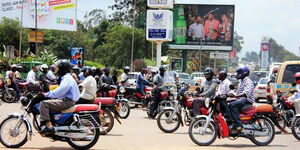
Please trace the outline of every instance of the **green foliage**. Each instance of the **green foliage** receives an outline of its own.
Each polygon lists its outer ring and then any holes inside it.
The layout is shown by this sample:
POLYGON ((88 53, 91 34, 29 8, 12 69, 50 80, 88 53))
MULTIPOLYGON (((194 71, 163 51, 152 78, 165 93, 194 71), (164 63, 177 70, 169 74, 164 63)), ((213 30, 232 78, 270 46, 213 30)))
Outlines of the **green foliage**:
POLYGON ((247 62, 259 62, 260 57, 258 56, 260 55, 253 51, 251 52, 246 52, 245 58, 244 56, 241 60, 247 62))
POLYGON ((56 56, 52 53, 46 50, 44 50, 36 59, 36 61, 39 61, 43 63, 44 64, 50 65, 49 66, 53 64, 58 60, 57 56, 56 56))
POLYGON ((156 66, 156 61, 154 60, 148 59, 144 59, 144 63, 145 62, 147 66, 156 66))
POLYGON ((277 43, 275 39, 271 38, 269 42, 270 42, 270 57, 273 57, 273 61, 276 62, 281 62, 291 60, 300 60, 300 57, 297 56, 284 48, 285 47, 277 43))
POLYGON ((86 60, 85 59, 84 64, 85 66, 89 66, 99 68, 103 68, 106 67, 102 64, 90 61, 86 60))

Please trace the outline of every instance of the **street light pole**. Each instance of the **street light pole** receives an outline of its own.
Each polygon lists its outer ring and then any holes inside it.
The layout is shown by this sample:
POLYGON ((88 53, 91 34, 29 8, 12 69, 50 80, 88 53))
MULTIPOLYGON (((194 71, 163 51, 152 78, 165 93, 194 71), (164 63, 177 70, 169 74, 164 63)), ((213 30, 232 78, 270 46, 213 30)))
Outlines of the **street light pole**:
POLYGON ((133 59, 134 45, 135 31, 134 33, 135 25, 135 0, 133 0, 133 25, 132 38, 132 42, 131 57, 131 70, 133 70, 133 59))

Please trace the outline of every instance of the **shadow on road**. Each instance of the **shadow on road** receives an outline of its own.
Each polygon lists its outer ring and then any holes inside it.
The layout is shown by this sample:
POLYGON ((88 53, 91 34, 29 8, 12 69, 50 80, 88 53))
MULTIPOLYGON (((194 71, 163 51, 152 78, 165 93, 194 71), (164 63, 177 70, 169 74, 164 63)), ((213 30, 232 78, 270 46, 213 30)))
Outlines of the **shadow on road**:
MULTIPOLYGON (((257 147, 257 145, 251 144, 224 144, 220 145, 212 145, 209 147, 223 147, 238 148, 246 148, 253 147, 257 147)), ((282 148, 287 147, 289 146, 283 145, 268 145, 264 147, 278 147, 282 148)))
MULTIPOLYGON (((75 150, 73 148, 69 147, 46 147, 42 148, 32 147, 22 147, 17 149, 32 150, 75 150)), ((89 150, 109 150, 107 149, 97 149, 99 148, 95 149, 92 148, 92 149, 89 150)), ((4 148, 6 147, 0 147, 0 149, 4 148)))

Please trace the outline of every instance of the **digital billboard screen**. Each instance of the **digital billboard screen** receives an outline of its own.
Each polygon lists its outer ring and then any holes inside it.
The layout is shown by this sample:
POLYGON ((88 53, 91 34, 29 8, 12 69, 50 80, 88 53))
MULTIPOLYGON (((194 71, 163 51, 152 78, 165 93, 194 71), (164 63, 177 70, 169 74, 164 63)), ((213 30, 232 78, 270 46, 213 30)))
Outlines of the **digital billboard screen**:
POLYGON ((233 43, 234 23, 234 5, 213 5, 185 4, 177 4, 174 6, 173 13, 174 34, 173 38, 172 47, 180 49, 191 49, 214 50, 224 50, 231 51, 233 43))

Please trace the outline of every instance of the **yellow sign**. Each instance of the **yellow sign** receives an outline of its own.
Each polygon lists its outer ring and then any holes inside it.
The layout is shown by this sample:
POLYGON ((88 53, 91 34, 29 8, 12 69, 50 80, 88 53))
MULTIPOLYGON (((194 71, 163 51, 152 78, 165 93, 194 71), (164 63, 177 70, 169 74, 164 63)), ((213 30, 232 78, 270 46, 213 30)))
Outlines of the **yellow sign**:
POLYGON ((35 31, 31 31, 28 36, 28 41, 31 42, 35 42, 42 43, 44 38, 44 33, 42 32, 37 32, 37 38, 36 36, 36 32, 35 31))

